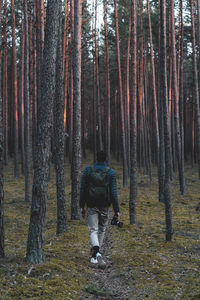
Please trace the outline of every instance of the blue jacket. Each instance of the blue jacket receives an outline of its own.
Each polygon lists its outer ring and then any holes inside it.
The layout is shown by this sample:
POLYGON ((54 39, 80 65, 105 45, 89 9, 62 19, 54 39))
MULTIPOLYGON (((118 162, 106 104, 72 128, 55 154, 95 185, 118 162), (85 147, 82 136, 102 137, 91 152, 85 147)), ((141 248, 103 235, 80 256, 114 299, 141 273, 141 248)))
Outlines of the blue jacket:
MULTIPOLYGON (((118 202, 117 189, 116 174, 114 170, 110 168, 108 172, 108 176, 110 192, 110 202, 112 203, 113 207, 115 213, 119 212, 119 206, 118 202)), ((91 166, 87 166, 84 171, 82 176, 80 192, 80 207, 83 208, 87 202, 87 181, 91 172, 92 169, 91 166)), ((96 163, 94 163, 93 168, 97 169, 101 169, 103 170, 108 167, 106 163, 102 163, 98 162, 96 163)))

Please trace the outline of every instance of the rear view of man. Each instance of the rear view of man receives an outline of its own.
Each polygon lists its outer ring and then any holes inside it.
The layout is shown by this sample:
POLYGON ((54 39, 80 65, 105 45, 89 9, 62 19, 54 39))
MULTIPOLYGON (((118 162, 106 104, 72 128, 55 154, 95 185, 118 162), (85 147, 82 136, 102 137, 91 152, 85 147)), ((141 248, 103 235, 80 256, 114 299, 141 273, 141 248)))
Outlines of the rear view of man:
POLYGON ((103 268, 107 267, 105 263, 100 252, 100 249, 103 243, 104 236, 107 224, 108 224, 108 216, 109 206, 112 204, 117 219, 118 221, 120 216, 119 211, 119 207, 117 193, 117 189, 116 176, 115 171, 107 166, 106 161, 106 154, 103 150, 97 153, 97 162, 91 166, 87 166, 84 171, 82 177, 80 195, 80 203, 81 213, 84 218, 85 214, 85 203, 87 206, 88 226, 90 233, 90 238, 92 246, 92 256, 90 262, 94 264, 99 264, 99 267, 103 268))

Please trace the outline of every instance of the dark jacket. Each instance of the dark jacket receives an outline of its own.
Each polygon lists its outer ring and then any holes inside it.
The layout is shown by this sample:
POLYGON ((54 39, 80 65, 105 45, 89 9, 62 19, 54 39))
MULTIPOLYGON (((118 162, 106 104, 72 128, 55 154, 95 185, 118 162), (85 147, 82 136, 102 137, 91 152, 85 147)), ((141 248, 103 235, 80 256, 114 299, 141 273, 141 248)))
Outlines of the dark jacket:
MULTIPOLYGON (((109 201, 113 206, 114 211, 115 213, 119 212, 119 207, 118 200, 117 191, 116 174, 114 170, 110 168, 108 172, 109 190, 110 190, 109 201)), ((82 176, 80 194, 80 207, 83 209, 86 203, 88 207, 90 207, 90 203, 88 203, 88 193, 87 189, 89 176, 91 174, 92 168, 91 166, 87 166, 84 171, 82 176)), ((97 169, 101 169, 103 170, 108 167, 105 163, 102 163, 98 162, 93 165, 93 168, 97 169)))

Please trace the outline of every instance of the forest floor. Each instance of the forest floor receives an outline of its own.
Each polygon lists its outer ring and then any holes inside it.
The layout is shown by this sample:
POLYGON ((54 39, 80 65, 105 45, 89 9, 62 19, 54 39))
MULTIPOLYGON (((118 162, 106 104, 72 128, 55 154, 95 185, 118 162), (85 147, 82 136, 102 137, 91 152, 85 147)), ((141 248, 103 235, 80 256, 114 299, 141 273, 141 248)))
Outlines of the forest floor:
MULTIPOLYGON (((49 192, 46 216, 45 247, 46 260, 44 264, 34 265, 27 263, 25 258, 27 237, 30 214, 30 203, 24 203, 24 179, 22 175, 19 179, 13 179, 13 169, 11 165, 5 168, 4 173, 5 207, 5 250, 6 258, 0 261, 0 299, 73 299, 131 299, 200 299, 200 182, 197 177, 197 170, 186 165, 186 174, 187 192, 184 196, 180 194, 178 181, 176 176, 171 185, 171 192, 173 216, 173 227, 174 233, 172 242, 165 242, 165 220, 164 205, 158 202, 158 188, 156 174, 156 169, 151 184, 148 176, 142 173, 138 173, 138 194, 136 206, 137 220, 136 225, 129 225, 129 188, 122 188, 122 169, 120 164, 114 161, 110 164, 116 171, 118 175, 118 191, 121 213, 121 220, 125 225, 121 228, 114 226, 109 226, 106 236, 103 254, 107 263, 107 267, 104 271, 91 266, 89 261, 90 255, 90 244, 86 218, 76 221, 70 221, 70 175, 69 167, 66 163, 66 186, 68 213, 68 223, 67 232, 56 237, 56 198, 55 173, 52 168, 52 179, 49 185, 49 192)), ((90 162, 84 161, 83 168, 90 162)))

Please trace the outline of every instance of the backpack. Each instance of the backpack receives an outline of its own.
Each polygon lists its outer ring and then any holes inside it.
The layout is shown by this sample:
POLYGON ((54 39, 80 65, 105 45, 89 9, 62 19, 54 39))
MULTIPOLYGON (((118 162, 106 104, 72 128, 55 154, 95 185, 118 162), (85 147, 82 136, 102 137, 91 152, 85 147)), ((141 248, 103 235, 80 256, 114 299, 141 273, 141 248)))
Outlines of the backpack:
POLYGON ((91 172, 89 177, 88 186, 88 196, 90 204, 94 205, 95 206, 105 206, 109 205, 109 186, 108 173, 110 169, 111 168, 107 167, 104 170, 100 169, 96 169, 92 167, 91 168, 91 172))

